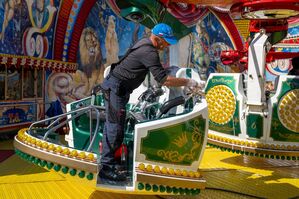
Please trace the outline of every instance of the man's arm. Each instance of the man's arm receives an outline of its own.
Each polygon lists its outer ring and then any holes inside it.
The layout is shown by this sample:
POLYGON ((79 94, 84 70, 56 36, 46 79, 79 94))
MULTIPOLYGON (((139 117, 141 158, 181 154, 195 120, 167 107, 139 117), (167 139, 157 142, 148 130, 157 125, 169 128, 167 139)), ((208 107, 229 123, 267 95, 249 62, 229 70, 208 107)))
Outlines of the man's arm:
POLYGON ((162 85, 167 86, 173 87, 186 86, 190 88, 196 88, 203 89, 205 86, 205 82, 200 80, 198 83, 196 80, 183 78, 178 78, 171 76, 167 76, 162 85))
POLYGON ((205 84, 202 82, 198 83, 198 82, 192 79, 181 78, 177 78, 172 76, 167 75, 167 74, 166 70, 162 67, 158 54, 159 53, 155 50, 151 49, 149 51, 143 52, 147 56, 143 55, 141 57, 141 63, 147 67, 150 71, 154 77, 156 81, 165 86, 176 87, 182 86, 193 87, 198 87, 203 88, 205 84))
POLYGON ((184 86, 191 88, 193 90, 194 88, 199 89, 204 89, 205 85, 205 83, 206 82, 202 81, 197 82, 196 80, 183 78, 178 78, 170 76, 167 76, 162 85, 165 86, 175 87, 184 86))
POLYGON ((190 80, 185 78, 178 78, 170 76, 167 76, 165 82, 164 80, 163 86, 177 87, 180 86, 187 86, 190 80))

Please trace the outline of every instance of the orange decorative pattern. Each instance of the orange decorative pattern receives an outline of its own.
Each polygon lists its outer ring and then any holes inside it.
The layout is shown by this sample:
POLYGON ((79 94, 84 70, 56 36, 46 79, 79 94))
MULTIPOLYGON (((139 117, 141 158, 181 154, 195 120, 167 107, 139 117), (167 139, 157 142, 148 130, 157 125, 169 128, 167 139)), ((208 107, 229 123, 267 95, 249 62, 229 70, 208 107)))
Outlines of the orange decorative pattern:
POLYGON ((9 67, 22 68, 20 67, 42 70, 44 69, 59 72, 75 72, 77 69, 78 65, 75 63, 66 62, 47 59, 35 58, 37 57, 21 56, 4 54, 0 54, 0 63, 9 67))

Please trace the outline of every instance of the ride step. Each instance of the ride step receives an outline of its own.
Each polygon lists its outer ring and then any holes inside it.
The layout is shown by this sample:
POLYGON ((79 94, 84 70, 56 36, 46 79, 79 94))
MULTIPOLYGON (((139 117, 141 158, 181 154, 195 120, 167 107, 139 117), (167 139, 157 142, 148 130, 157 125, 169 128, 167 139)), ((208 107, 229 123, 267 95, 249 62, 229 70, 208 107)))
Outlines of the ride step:
POLYGON ((132 178, 129 176, 127 176, 126 180, 123 181, 113 180, 99 176, 99 173, 97 176, 97 187, 111 187, 111 186, 116 188, 118 189, 124 187, 132 186, 132 178))

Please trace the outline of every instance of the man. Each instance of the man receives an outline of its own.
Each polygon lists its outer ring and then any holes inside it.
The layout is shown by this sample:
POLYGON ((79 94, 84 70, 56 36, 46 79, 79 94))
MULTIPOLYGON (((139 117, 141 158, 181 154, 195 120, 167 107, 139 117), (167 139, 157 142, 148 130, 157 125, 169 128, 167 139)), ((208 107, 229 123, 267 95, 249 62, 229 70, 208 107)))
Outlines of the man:
POLYGON ((114 158, 114 153, 121 145, 123 141, 126 112, 125 107, 133 90, 137 88, 144 80, 148 72, 151 72, 157 82, 165 86, 184 86, 201 88, 205 87, 203 81, 199 87, 198 83, 195 80, 182 78, 176 78, 171 76, 167 76, 167 71, 162 66, 159 59, 158 50, 162 50, 170 45, 177 43, 177 41, 173 34, 171 27, 166 24, 161 23, 156 25, 153 29, 150 37, 139 40, 118 63, 112 65, 111 68, 110 74, 106 77, 101 86, 104 91, 105 96, 106 114, 106 120, 102 143, 103 143, 103 147, 101 159, 101 169, 99 173, 100 178, 115 181, 126 181, 126 173, 119 168, 115 159, 114 158))
POLYGON ((297 75, 298 77, 299 73, 299 57, 294 57, 292 60, 292 64, 293 68, 289 71, 288 75, 297 75))

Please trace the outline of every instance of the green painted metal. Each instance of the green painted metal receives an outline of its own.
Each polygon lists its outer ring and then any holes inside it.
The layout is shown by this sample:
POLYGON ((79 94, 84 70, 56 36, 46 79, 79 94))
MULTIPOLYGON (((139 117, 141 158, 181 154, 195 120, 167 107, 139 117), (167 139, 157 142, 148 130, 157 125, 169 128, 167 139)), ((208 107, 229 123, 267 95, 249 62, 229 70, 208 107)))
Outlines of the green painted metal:
POLYGON ((78 174, 78 175, 80 178, 84 178, 85 176, 85 171, 80 171, 78 174))
POLYGON ((287 35, 288 31, 286 30, 284 31, 273 32, 270 36, 269 41, 272 45, 273 45, 279 42, 284 39, 287 35))
MULTIPOLYGON (((184 109, 188 111, 188 112, 193 110, 194 107, 193 102, 193 98, 190 98, 186 101, 184 109)), ((186 69, 186 77, 188 78, 192 78, 192 72, 191 68, 187 68, 189 69, 186 69)))
POLYGON ((41 167, 45 167, 47 165, 47 161, 43 160, 42 160, 40 164, 41 167))
POLYGON ((142 190, 143 190, 151 192, 162 192, 160 193, 168 192, 166 193, 171 194, 190 195, 197 195, 200 193, 200 189, 192 189, 181 187, 172 187, 161 185, 151 184, 139 182, 137 186, 137 189, 141 191, 142 190))
MULTIPOLYGON (((58 165, 53 166, 55 165, 53 163, 45 161, 46 160, 41 160, 35 157, 34 162, 37 166, 45 167, 46 165, 49 170, 53 168, 54 170, 58 172, 61 170, 62 173, 67 174, 69 171, 69 173, 71 176, 75 176, 77 172, 76 169, 69 169, 69 167, 58 165), (38 161, 38 163, 35 162, 38 161)), ((89 173, 87 176, 85 172, 86 171, 80 171, 78 174, 78 175, 80 178, 84 178, 86 176, 87 180, 93 180, 94 176, 94 174, 93 173, 89 173)), ((28 161, 32 156, 29 155, 18 150, 15 150, 16 155, 20 156, 23 159, 28 161)))
POLYGON ((143 190, 145 187, 143 183, 138 183, 138 190, 143 190))
POLYGON ((179 39, 185 36, 190 33, 191 33, 191 29, 187 27, 183 24, 176 18, 170 14, 167 10, 167 8, 158 1, 154 0, 142 0, 144 1, 136 0, 129 0, 125 1, 121 0, 116 0, 116 4, 120 9, 120 15, 125 19, 137 22, 151 29, 157 24, 162 22, 167 24, 171 26, 174 32, 174 35, 179 39))
POLYGON ((75 176, 77 172, 77 170, 75 169, 71 169, 69 173, 70 173, 71 176, 75 176))
POLYGON ((92 180, 94 176, 93 173, 89 173, 86 177, 88 180, 92 180))
POLYGON ((279 99, 277 103, 273 103, 273 108, 270 133, 270 137, 277 141, 295 142, 299 142, 299 134, 298 132, 294 132, 284 127, 284 126, 281 122, 278 115, 278 105, 283 96, 288 92, 294 89, 299 89, 299 79, 291 78, 287 78, 282 84, 282 88, 278 98, 279 99))
MULTIPOLYGON (((230 135, 239 136, 237 135, 241 134, 240 121, 239 109, 240 101, 236 99, 236 107, 235 112, 231 120, 227 123, 222 125, 222 124, 215 123, 210 120, 209 123, 209 129, 212 130, 226 134, 230 135)), ((235 96, 237 95, 236 81, 233 76, 214 76, 214 77, 210 79, 207 85, 205 92, 206 94, 212 87, 220 85, 224 85, 230 88, 235 96)))
POLYGON ((249 114, 247 117, 247 124, 246 122, 247 128, 247 135, 252 138, 261 138, 263 135, 263 129, 264 119, 261 115, 257 114, 249 114))
POLYGON ((167 193, 171 193, 172 192, 172 188, 168 186, 166 186, 166 191, 167 193))
POLYGON ((62 165, 55 165, 54 168, 54 170, 58 172, 59 170, 60 172, 61 166, 62 165))
POLYGON ((147 191, 151 191, 152 188, 150 184, 145 184, 145 190, 147 191))
POLYGON ((209 80, 207 85, 206 88, 206 93, 213 87, 219 85, 224 85, 228 86, 233 92, 235 96, 236 94, 236 90, 235 86, 236 82, 235 78, 232 76, 226 76, 222 75, 224 76, 215 76, 209 80))
POLYGON ((179 193, 179 189, 175 187, 172 188, 174 194, 178 194, 179 193))
POLYGON ((192 119, 178 124, 173 125, 158 129, 148 131, 147 136, 141 139, 141 153, 145 155, 147 160, 164 163, 180 165, 191 165, 193 162, 198 160, 202 148, 205 135, 205 119, 201 116, 192 119))
POLYGON ((33 157, 32 155, 29 160, 30 162, 34 163, 35 159, 34 155, 33 157))
POLYGON ((186 74, 187 78, 192 78, 192 72, 191 68, 187 68, 189 69, 186 69, 186 74))
MULTIPOLYGON (((72 121, 73 132, 74 144, 74 148, 81 150, 87 149, 85 148, 88 147, 90 143, 90 122, 89 113, 86 113, 72 121)), ((102 132, 104 127, 104 123, 100 121, 100 125, 98 130, 98 134, 95 141, 93 146, 92 147, 92 152, 99 154, 98 145, 99 141, 102 139, 102 132)), ((78 109, 78 107, 86 107, 90 105, 91 103, 91 98, 87 98, 87 99, 79 101, 75 103, 71 104, 71 111, 78 109)), ((104 106, 104 100, 102 94, 98 94, 100 95, 97 95, 95 101, 95 105, 104 106)), ((96 119, 93 119, 92 124, 92 130, 94 133, 94 130, 96 126, 96 119)))
POLYGON ((67 167, 63 167, 61 171, 65 174, 67 174, 69 170, 69 168, 67 167))
POLYGON ((153 188, 153 192, 156 192, 160 189, 159 188, 158 186, 154 184, 152 187, 153 188))
POLYGON ((47 164, 47 168, 50 169, 52 169, 54 165, 52 162, 48 162, 47 164))
POLYGON ((40 160, 41 159, 37 158, 34 160, 34 164, 39 165, 40 164, 40 160))
POLYGON ((160 192, 163 193, 167 190, 166 189, 163 185, 160 185, 159 188, 160 192))

